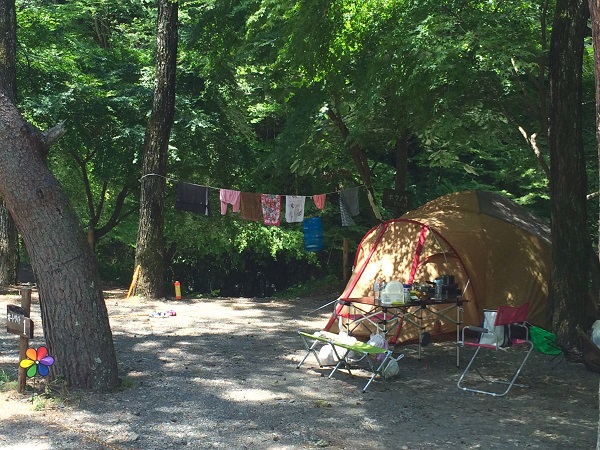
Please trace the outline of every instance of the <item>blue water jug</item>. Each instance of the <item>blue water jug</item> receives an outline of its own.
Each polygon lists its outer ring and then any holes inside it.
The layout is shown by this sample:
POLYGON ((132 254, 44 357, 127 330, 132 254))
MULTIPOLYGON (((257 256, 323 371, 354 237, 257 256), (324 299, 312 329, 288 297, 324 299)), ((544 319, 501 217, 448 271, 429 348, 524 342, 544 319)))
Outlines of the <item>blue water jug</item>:
POLYGON ((324 246, 322 227, 322 223, 320 217, 314 217, 310 218, 304 219, 303 224, 304 230, 305 250, 315 252, 323 250, 324 246))

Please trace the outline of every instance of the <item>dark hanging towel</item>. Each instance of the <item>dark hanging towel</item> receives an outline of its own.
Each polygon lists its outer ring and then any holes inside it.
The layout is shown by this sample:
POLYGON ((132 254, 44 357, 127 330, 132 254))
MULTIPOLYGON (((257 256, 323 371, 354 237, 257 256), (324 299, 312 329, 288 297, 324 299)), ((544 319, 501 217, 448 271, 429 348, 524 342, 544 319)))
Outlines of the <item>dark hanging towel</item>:
POLYGON ((177 191, 175 209, 181 211, 186 211, 209 216, 210 214, 209 201, 210 188, 208 187, 182 182, 178 182, 176 187, 177 191))
POLYGON ((342 226, 350 226, 355 225, 355 221, 351 218, 359 214, 359 201, 358 199, 359 187, 353 187, 355 188, 346 189, 340 192, 340 210, 341 216, 342 226))

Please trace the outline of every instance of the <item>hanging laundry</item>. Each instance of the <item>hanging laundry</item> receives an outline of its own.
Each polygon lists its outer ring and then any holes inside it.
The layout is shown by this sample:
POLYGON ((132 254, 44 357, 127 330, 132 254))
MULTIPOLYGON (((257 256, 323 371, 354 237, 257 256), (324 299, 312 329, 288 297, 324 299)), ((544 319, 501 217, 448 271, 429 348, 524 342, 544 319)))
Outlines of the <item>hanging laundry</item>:
POLYGON ((297 222, 301 222, 304 220, 305 202, 305 196, 292 196, 288 195, 286 198, 286 211, 285 215, 287 223, 297 222))
POLYGON ((323 210, 325 206, 326 198, 326 194, 316 194, 318 195, 314 195, 313 198, 315 205, 319 210, 323 210))
POLYGON ((340 206, 341 222, 342 226, 346 227, 349 226, 354 226, 355 224, 354 219, 353 221, 352 217, 348 212, 346 206, 345 206, 340 197, 340 206))
POLYGON ((359 214, 359 201, 358 199, 359 187, 355 187, 348 189, 342 190, 340 193, 340 210, 341 216, 342 226, 350 226, 355 225, 355 221, 351 218, 359 214))
POLYGON ((280 226, 281 202, 281 196, 272 194, 260 194, 262 208, 263 218, 263 224, 265 225, 280 226))
POLYGON ((240 208, 241 218, 245 220, 252 221, 256 221, 260 220, 261 216, 261 199, 260 194, 257 193, 241 192, 240 197, 240 208))
POLYGON ((232 205, 232 212, 239 212, 240 210, 241 192, 236 190, 220 189, 221 214, 224 215, 227 213, 227 205, 230 204, 232 205))
POLYGON ((210 188, 208 187, 182 182, 178 182, 176 188, 176 198, 175 209, 181 211, 186 211, 209 216, 210 214, 209 200, 210 188))

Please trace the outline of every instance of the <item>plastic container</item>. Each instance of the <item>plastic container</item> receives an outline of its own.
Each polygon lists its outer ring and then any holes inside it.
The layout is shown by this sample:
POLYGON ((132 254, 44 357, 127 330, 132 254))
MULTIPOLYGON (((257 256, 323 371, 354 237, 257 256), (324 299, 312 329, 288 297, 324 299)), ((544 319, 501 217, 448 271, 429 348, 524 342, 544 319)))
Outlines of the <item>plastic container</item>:
POLYGON ((411 285, 409 284, 403 284, 404 298, 404 303, 410 303, 411 299, 411 292, 410 294, 411 285))
POLYGON ((312 252, 317 252, 323 250, 324 244, 321 217, 314 217, 305 219, 304 218, 303 226, 304 230, 305 250, 312 252))
POLYGON ((395 304, 399 304, 404 302, 404 292, 402 283, 398 281, 391 281, 388 283, 381 287, 380 296, 380 301, 381 305, 388 306, 395 304))

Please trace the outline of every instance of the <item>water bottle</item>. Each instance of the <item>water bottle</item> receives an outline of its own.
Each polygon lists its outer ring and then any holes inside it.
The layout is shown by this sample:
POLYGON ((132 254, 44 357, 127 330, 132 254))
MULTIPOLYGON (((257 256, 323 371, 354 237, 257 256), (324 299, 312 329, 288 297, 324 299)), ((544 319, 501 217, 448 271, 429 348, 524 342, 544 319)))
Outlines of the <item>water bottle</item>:
POLYGON ((442 299, 442 279, 439 279, 439 278, 435 280, 435 300, 437 301, 441 301, 442 299))
POLYGON ((377 280, 374 285, 374 297, 376 300, 379 299, 380 295, 380 284, 379 280, 377 280))
POLYGON ((403 293, 404 303, 410 303, 411 300, 410 295, 410 289, 411 285, 409 284, 403 284, 403 293))

